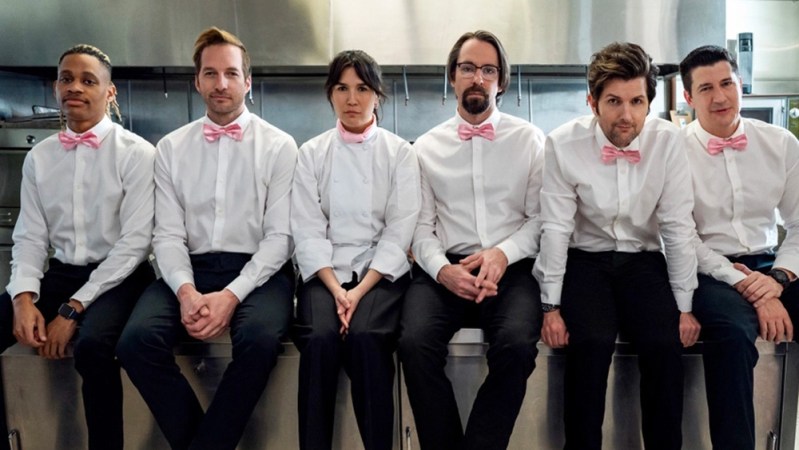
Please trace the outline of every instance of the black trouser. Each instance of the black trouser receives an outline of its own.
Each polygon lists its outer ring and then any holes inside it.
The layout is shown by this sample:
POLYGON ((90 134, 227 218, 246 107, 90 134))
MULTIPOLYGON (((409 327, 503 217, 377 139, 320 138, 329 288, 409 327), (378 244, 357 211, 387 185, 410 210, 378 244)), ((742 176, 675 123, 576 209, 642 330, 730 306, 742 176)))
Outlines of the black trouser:
MULTIPOLYGON (((365 450, 389 450, 393 448, 394 414, 394 352, 396 348, 402 299, 410 280, 409 274, 392 283, 384 278, 361 299, 351 320, 348 334, 343 338, 339 331, 341 326, 337 313, 336 302, 322 281, 315 277, 299 286, 297 298, 297 319, 295 327, 295 342, 301 353, 299 376, 298 403, 300 448, 319 450, 332 448, 334 418, 339 370, 343 366, 351 381, 352 402, 365 450)), ((344 283, 344 289, 351 289, 357 282, 344 283)))
MULTIPOLYGON (((758 352, 754 344, 759 332, 758 318, 754 307, 731 286, 725 283, 704 275, 699 275, 699 285, 694 297, 693 310, 702 327, 700 337, 703 341, 703 358, 707 399, 708 403, 711 441, 715 450, 753 450, 756 446, 754 405, 753 400, 754 368, 758 360, 758 352)), ((799 319, 799 283, 794 283, 782 293, 781 299, 793 322, 796 336, 799 319)), ((775 256, 768 254, 728 258, 734 262, 741 262, 751 269, 766 272, 771 269, 775 256)))
MULTIPOLYGON (((294 277, 290 263, 286 265, 263 285, 257 288, 236 307, 230 322, 233 361, 228 365, 211 403, 205 413, 191 387, 176 363, 172 348, 188 335, 181 321, 180 305, 174 294, 162 279, 149 286, 140 298, 120 339, 117 350, 122 365, 148 405, 172 449, 234 449, 239 441, 250 416, 262 393, 282 347, 280 340, 287 330, 291 313, 294 290, 294 277)), ((227 253, 216 253, 191 256, 196 288, 201 293, 215 292, 223 289, 238 276, 242 268, 250 259, 250 255, 227 253)))
POLYGON ((586 252, 570 248, 561 299, 561 313, 569 334, 565 375, 565 417, 566 449, 592 450, 601 448, 608 373, 619 331, 629 338, 638 355, 641 385, 642 432, 646 449, 681 449, 681 427, 683 396, 682 348, 679 338, 679 312, 668 280, 665 259, 660 252, 627 253, 615 252, 586 252))
MULTIPOLYGON (((119 366, 114 353, 117 341, 140 294, 155 278, 149 263, 143 263, 118 286, 99 296, 85 311, 79 321, 79 328, 74 339, 73 350, 75 366, 82 378, 82 394, 88 431, 89 449, 123 449, 123 430, 122 387, 119 366)), ((87 282, 91 273, 98 265, 77 266, 65 264, 51 258, 48 270, 41 281, 40 295, 36 305, 48 324, 56 317, 59 306, 64 303, 87 282)), ((0 352, 16 342, 13 333, 13 307, 9 295, 5 292, 0 299, 0 352)))
MULTIPOLYGON (((400 358, 422 450, 503 449, 507 447, 519 411, 525 395, 527 380, 534 368, 542 317, 538 284, 531 274, 533 259, 525 259, 509 266, 500 282, 497 296, 489 297, 479 304, 458 297, 431 278, 416 264, 413 269, 413 279, 404 300, 399 347, 400 358), (451 383, 444 372, 448 343, 456 331, 469 325, 483 328, 489 347, 487 358, 489 372, 477 395, 464 433, 451 383)), ((447 255, 453 263, 459 261, 461 256, 447 255)))

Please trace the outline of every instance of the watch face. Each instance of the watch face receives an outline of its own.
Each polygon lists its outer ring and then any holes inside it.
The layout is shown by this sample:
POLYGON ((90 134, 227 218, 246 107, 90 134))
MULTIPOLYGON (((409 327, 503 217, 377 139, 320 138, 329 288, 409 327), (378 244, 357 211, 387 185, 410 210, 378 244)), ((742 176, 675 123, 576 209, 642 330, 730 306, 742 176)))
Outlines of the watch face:
POLYGON ((74 307, 66 303, 64 303, 59 307, 58 314, 63 317, 70 320, 76 320, 79 315, 74 307))
POLYGON ((767 273, 785 288, 787 288, 790 283, 789 277, 786 273, 781 270, 772 270, 767 273))

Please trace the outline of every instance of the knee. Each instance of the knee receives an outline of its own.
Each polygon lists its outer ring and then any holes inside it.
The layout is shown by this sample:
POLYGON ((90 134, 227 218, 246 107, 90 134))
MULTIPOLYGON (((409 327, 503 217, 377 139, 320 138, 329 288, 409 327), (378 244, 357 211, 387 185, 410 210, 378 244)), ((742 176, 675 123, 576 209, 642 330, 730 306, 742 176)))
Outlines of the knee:
POLYGON ((141 324, 129 322, 126 326, 116 345, 116 354, 123 366, 127 369, 128 365, 154 358, 155 354, 162 353, 172 356, 172 349, 162 342, 159 346, 159 339, 152 329, 141 324))
POLYGON ((233 358, 242 357, 251 358, 264 361, 275 361, 281 347, 280 335, 266 327, 253 323, 231 330, 231 341, 233 348, 233 358))
POLYGON ((611 354, 615 351, 616 337, 617 336, 603 333, 589 332, 582 336, 576 337, 572 335, 570 338, 569 346, 571 349, 588 353, 605 354, 611 354))
POLYGON ((405 330, 400 336, 398 343, 398 352, 401 360, 407 365, 413 365, 417 362, 433 359, 438 359, 443 366, 447 352, 447 342, 440 343, 434 333, 420 329, 414 330, 405 330))
POLYGON ((353 352, 358 353, 364 351, 370 351, 378 349, 384 346, 385 343, 389 342, 390 338, 386 333, 373 330, 358 330, 350 329, 346 338, 347 345, 353 352))
POLYGON ((114 362, 114 343, 93 334, 87 333, 83 333, 75 340, 73 350, 73 356, 75 360, 76 367, 80 370, 82 368, 89 368, 106 363, 114 362))
POLYGON ((508 329, 499 332, 489 348, 489 353, 504 360, 511 361, 528 366, 532 365, 537 354, 537 336, 533 333, 523 330, 514 330, 508 329))
MULTIPOLYGON (((303 352, 307 351, 318 352, 331 352, 337 350, 341 342, 341 336, 337 330, 327 329, 323 330, 315 329, 302 338, 304 345, 303 352)), ((352 338, 349 334, 347 338, 348 339, 352 338)))

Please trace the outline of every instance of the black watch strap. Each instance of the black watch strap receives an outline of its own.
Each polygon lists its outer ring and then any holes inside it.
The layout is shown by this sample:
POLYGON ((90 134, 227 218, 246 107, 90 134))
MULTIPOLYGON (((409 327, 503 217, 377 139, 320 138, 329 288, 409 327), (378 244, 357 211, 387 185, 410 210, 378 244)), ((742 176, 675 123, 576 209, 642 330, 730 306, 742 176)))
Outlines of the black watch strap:
POLYGON ((560 309, 560 305, 544 303, 542 303, 542 311, 546 313, 556 311, 560 309))
POLYGON ((80 317, 80 313, 72 306, 68 303, 64 303, 59 306, 58 313, 61 317, 63 317, 69 320, 76 320, 80 317))

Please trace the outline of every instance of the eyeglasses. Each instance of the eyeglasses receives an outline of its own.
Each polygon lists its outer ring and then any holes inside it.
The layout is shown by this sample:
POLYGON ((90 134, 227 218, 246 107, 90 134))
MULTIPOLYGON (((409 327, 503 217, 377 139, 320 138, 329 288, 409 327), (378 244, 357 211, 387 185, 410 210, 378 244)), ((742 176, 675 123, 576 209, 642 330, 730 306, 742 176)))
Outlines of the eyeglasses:
POLYGON ((464 62, 458 63, 456 65, 461 75, 466 78, 473 78, 479 68, 481 75, 484 80, 493 81, 498 79, 500 69, 496 66, 492 65, 488 65, 478 66, 469 62, 464 62))

